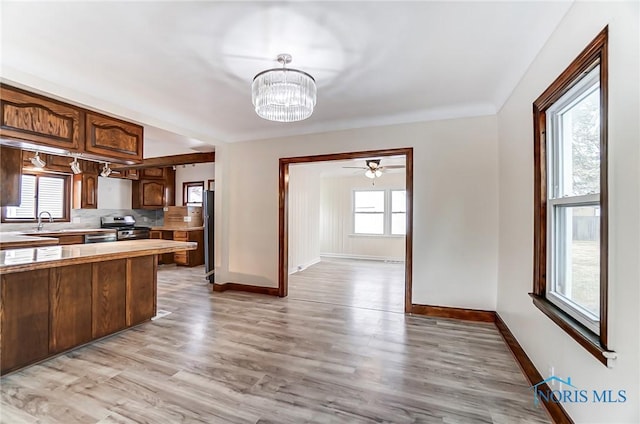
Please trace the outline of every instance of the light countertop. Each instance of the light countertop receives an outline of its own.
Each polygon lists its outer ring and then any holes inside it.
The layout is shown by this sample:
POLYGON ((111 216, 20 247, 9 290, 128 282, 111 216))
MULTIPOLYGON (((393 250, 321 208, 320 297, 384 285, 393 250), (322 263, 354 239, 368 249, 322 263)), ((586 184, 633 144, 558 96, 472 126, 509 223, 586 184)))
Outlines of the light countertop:
POLYGON ((4 274, 25 271, 85 263, 160 254, 197 249, 197 242, 181 242, 169 240, 148 239, 146 240, 135 240, 104 243, 81 244, 62 246, 52 246, 6 250, 0 251, 0 273, 4 274))
POLYGON ((31 247, 37 247, 49 245, 58 245, 58 239, 51 237, 30 236, 15 232, 11 232, 9 233, 0 233, 0 249, 10 248, 31 247))

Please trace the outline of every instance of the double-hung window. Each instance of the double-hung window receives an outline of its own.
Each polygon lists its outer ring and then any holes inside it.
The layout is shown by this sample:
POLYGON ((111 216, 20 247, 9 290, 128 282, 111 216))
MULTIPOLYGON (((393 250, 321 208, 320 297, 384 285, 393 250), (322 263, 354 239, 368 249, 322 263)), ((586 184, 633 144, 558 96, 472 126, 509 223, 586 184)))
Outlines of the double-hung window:
POLYGON ((534 103, 535 173, 535 221, 534 284, 532 296, 536 305, 549 317, 605 364, 611 353, 607 349, 607 186, 606 133, 607 121, 607 30, 605 29, 534 103))
POLYGON ((354 190, 353 200, 354 234, 369 235, 406 235, 406 190, 354 190))
POLYGON ((26 222, 35 221, 41 212, 47 211, 51 214, 52 218, 58 221, 69 221, 69 180, 71 178, 67 175, 45 174, 37 174, 23 173, 21 180, 21 202, 20 206, 10 206, 3 208, 2 215, 3 222, 26 222))

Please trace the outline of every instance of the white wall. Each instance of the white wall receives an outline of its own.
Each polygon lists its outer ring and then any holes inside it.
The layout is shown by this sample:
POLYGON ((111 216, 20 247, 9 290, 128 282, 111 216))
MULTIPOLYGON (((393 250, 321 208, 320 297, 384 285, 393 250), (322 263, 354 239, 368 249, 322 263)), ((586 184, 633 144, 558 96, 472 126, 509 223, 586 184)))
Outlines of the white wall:
POLYGON ((98 176, 98 194, 97 205, 98 209, 131 209, 132 205, 132 184, 131 180, 98 176))
POLYGON ((405 238, 401 236, 353 235, 353 190, 363 190, 378 189, 385 190, 394 189, 403 190, 405 186, 405 173, 386 173, 380 178, 375 179, 375 186, 372 186, 372 180, 364 176, 364 170, 358 175, 326 177, 321 178, 320 219, 320 255, 385 260, 404 260, 405 252, 405 238))
POLYGON ((414 147, 414 212, 413 303, 495 310, 496 304, 497 264, 497 122, 495 116, 482 117, 340 131, 328 133, 228 144, 216 148, 216 179, 225 189, 216 192, 216 201, 222 209, 218 214, 217 228, 221 237, 219 281, 277 287, 278 269, 278 158, 286 157, 388 148, 414 147))
POLYGON ((498 115, 499 133, 499 167, 500 173, 499 210, 500 222, 498 311, 543 376, 548 377, 550 365, 554 367, 556 376, 570 377, 576 386, 582 389, 598 389, 627 390, 628 402, 621 404, 563 404, 576 423, 640 423, 639 377, 640 371, 639 349, 640 258, 639 233, 640 106, 639 31, 640 3, 636 2, 576 2, 547 43, 498 115), (533 152, 532 103, 607 24, 609 24, 609 223, 609 333, 610 347, 620 355, 612 369, 608 369, 588 353, 533 305, 527 293, 532 290, 533 234, 533 152))
POLYGON ((183 182, 193 182, 202 181, 204 182, 205 190, 207 189, 207 180, 215 180, 215 163, 211 162, 212 163, 203 163, 188 165, 180 165, 176 166, 175 179, 175 202, 176 206, 183 205, 183 182))
POLYGON ((289 171, 289 193, 288 251, 289 255, 288 259, 289 273, 302 270, 320 261, 320 168, 302 165, 291 165, 289 171))

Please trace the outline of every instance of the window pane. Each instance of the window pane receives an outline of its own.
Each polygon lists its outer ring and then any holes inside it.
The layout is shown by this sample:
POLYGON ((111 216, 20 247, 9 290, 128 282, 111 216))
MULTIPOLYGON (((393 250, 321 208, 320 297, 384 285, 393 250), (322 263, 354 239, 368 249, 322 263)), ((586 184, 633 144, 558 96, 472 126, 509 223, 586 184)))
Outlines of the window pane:
POLYGON ((556 220, 556 242, 554 248, 554 254, 556 275, 553 289, 555 293, 569 301, 580 306, 599 318, 600 307, 599 303, 600 275, 600 217, 600 209, 598 205, 577 207, 573 206, 556 206, 555 216, 556 220))
POLYGON ((406 213, 393 213, 392 215, 391 230, 391 234, 396 235, 406 235, 406 213))
POLYGON ((406 212, 406 191, 402 190, 403 191, 395 190, 391 192, 391 199, 392 203, 391 210, 393 212, 406 212))
POLYGON ((7 207, 7 218, 35 218, 35 191, 36 177, 32 175, 23 175, 21 178, 21 205, 18 207, 7 207))
POLYGON ((44 211, 48 211, 51 214, 53 218, 64 218, 64 179, 56 177, 47 177, 41 176, 38 180, 38 214, 44 211))
POLYGON ((384 234, 384 213, 354 213, 354 232, 358 234, 384 234))
POLYGON ((191 186, 187 187, 187 197, 188 203, 202 203, 202 199, 203 187, 201 186, 191 186))
POLYGON ((354 210, 357 214, 357 212, 384 212, 384 191, 355 191, 354 202, 354 210))
MULTIPOLYGON (((591 86, 586 88, 581 95, 569 102, 565 108, 560 111, 558 122, 560 126, 558 134, 561 142, 558 160, 560 182, 559 197, 600 193, 600 111, 599 84, 597 80, 591 86)), ((591 72, 599 72, 598 68, 591 72)))

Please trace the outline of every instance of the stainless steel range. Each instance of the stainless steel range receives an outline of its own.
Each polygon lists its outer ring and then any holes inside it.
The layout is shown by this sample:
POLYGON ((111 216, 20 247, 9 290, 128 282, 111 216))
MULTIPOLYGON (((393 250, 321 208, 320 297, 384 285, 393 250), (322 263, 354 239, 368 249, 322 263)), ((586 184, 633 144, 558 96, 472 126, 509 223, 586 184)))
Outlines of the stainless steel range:
POLYGON ((109 216, 101 217, 101 228, 117 229, 117 240, 150 239, 150 227, 145 227, 135 226, 136 221, 134 217, 129 215, 123 216, 109 216))

